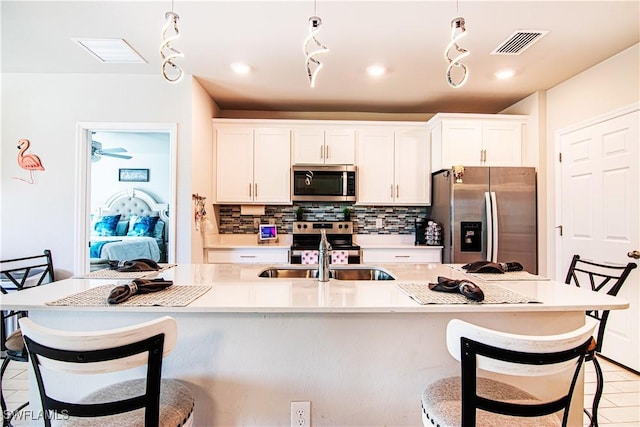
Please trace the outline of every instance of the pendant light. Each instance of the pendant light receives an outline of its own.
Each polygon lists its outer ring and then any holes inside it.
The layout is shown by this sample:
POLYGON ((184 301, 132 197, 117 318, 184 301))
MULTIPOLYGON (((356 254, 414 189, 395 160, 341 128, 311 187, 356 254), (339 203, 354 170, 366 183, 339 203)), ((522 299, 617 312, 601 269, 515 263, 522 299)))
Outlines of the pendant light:
POLYGON ((303 51, 305 55, 307 72, 311 88, 315 88, 315 81, 318 73, 322 67, 322 63, 315 56, 326 53, 330 50, 316 39, 316 35, 319 33, 322 22, 321 18, 316 15, 316 4, 314 0, 314 15, 309 18, 309 33, 303 43, 303 51))
MULTIPOLYGON (((448 63, 446 74, 447 83, 454 88, 458 88, 462 86, 466 83, 469 74, 467 66, 460 62, 463 58, 467 57, 470 53, 469 51, 459 46, 458 42, 462 37, 466 35, 465 19, 462 17, 457 17, 451 21, 450 41, 445 48, 444 56, 448 63), (455 68, 457 70, 463 75, 455 81, 452 76, 452 72, 455 68)), ((456 2, 456 10, 457 8, 457 0, 456 2)))
POLYGON ((162 29, 161 37, 162 39, 162 43, 160 47, 160 54, 162 58, 162 62, 161 69, 163 78, 170 83, 177 83, 183 78, 184 74, 182 68, 175 64, 174 59, 184 57, 184 54, 183 54, 172 46, 172 42, 178 39, 180 36, 177 24, 179 19, 179 15, 173 12, 173 0, 172 1, 172 7, 170 12, 166 12, 165 17, 166 21, 162 29))

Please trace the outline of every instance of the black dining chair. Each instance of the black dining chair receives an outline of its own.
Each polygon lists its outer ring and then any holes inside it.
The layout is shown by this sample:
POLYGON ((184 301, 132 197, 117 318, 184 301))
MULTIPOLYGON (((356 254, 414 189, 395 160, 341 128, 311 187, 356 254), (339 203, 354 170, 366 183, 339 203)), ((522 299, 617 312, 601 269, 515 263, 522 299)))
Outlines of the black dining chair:
MULTIPOLYGON (((0 260, 0 292, 4 294, 21 291, 28 288, 55 281, 52 255, 50 249, 45 249, 41 255, 30 256, 4 260, 0 260)), ((26 311, 2 310, 0 326, 0 345, 4 357, 0 370, 0 404, 3 415, 3 426, 11 426, 11 422, 16 413, 25 408, 29 402, 25 402, 12 411, 8 411, 3 389, 4 376, 10 361, 24 362, 28 361, 21 331, 17 325, 19 319, 27 315, 26 311), (17 328, 10 333, 10 323, 17 328)))
POLYGON ((180 381, 162 377, 162 361, 175 347, 177 339, 177 323, 171 316, 164 316, 156 319, 124 327, 93 331, 66 331, 48 328, 36 323, 28 317, 19 319, 26 346, 38 386, 43 410, 44 427, 51 427, 51 418, 66 426, 90 426, 99 425, 110 426, 183 427, 192 425, 195 400, 189 388, 180 381), (94 384, 93 378, 105 378, 105 374, 118 375, 118 380, 104 387, 96 386, 87 394, 79 398, 63 395, 53 386, 63 381, 81 380, 83 384, 94 384), (125 374, 134 377, 126 379, 118 374, 125 374), (56 376, 47 375, 54 369, 56 376), (146 368, 140 373, 138 367, 146 368))
POLYGON ((596 324, 592 321, 573 331, 549 336, 522 335, 492 330, 454 318, 447 325, 446 337, 448 352, 460 362, 460 375, 437 380, 427 386, 422 395, 422 422, 425 427, 465 427, 488 426, 522 427, 567 426, 572 396, 587 353, 593 349, 591 337, 596 324), (560 379, 553 396, 540 398, 524 388, 501 380, 503 376, 538 379, 545 384, 551 376, 560 379))
MULTIPOLYGON (((584 259, 574 254, 564 283, 588 289, 592 291, 605 293, 609 295, 616 296, 629 276, 632 270, 638 266, 634 263, 630 262, 625 265, 617 265, 600 263, 584 259)), ((595 351, 588 356, 586 360, 593 362, 596 376, 596 390, 591 409, 584 408, 585 414, 590 418, 590 426, 598 427, 598 409, 604 386, 604 379, 602 370, 596 356, 597 352, 601 354, 605 331, 610 312, 609 310, 590 310, 585 314, 599 322, 598 326, 595 351)))

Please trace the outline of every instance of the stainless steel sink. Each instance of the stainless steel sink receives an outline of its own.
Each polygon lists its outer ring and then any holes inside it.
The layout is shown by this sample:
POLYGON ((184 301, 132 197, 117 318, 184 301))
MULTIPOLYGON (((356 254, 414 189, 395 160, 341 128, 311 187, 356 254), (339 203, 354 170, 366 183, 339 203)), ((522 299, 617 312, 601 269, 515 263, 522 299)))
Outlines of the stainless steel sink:
POLYGON ((269 267, 264 269, 259 272, 258 277, 275 278, 318 278, 318 269, 314 268, 304 267, 269 267))
POLYGON ((340 280, 395 280, 395 277, 389 272, 383 269, 375 267, 352 267, 348 268, 340 268, 330 269, 330 277, 340 280))
MULTIPOLYGON (((329 273, 331 278, 338 280, 395 280, 395 277, 389 272, 381 268, 373 267, 359 267, 355 266, 343 267, 338 267, 330 268, 329 273)), ((277 267, 268 267, 260 271, 257 277, 274 278, 318 278, 318 269, 314 267, 296 266, 279 266, 277 267)))

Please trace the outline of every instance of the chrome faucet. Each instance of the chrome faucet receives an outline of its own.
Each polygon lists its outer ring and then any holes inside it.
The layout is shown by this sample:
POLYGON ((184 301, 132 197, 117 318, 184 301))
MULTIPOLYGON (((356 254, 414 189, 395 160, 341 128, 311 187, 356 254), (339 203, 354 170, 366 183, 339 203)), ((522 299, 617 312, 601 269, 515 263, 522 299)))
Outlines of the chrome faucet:
POLYGON ((323 282, 329 282, 329 265, 331 246, 328 241, 326 237, 326 230, 321 228, 321 239, 319 247, 319 260, 318 281, 323 282))

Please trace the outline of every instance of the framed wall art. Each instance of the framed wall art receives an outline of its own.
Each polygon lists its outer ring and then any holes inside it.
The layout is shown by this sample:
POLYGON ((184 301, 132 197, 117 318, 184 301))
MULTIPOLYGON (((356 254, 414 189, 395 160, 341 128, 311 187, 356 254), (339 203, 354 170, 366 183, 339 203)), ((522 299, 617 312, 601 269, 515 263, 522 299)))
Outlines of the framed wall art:
POLYGON ((119 171, 119 181, 124 182, 149 182, 149 169, 132 169, 120 168, 119 171))

